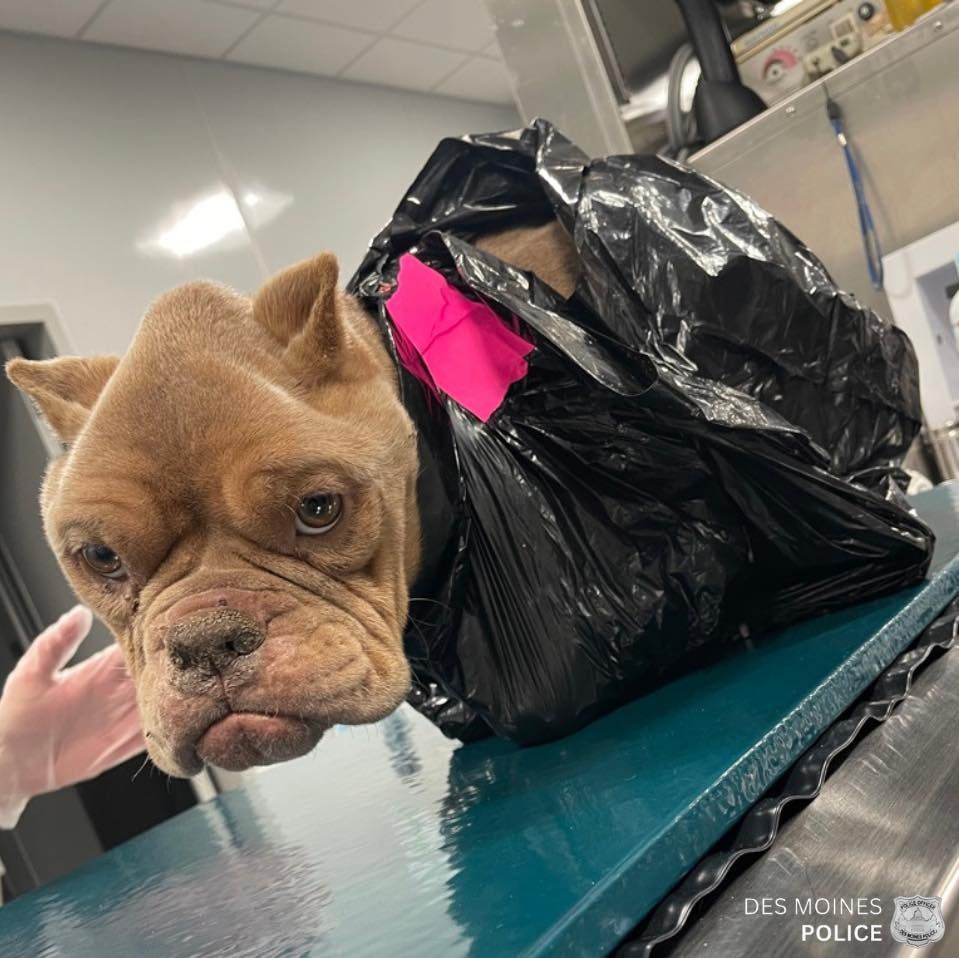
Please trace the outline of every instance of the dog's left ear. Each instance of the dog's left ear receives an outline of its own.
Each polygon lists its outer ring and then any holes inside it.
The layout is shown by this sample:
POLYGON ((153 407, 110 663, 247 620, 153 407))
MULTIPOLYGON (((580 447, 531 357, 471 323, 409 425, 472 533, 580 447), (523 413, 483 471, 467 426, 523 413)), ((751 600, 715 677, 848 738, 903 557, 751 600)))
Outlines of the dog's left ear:
POLYGON ((348 322, 343 315, 342 293, 337 288, 339 269, 335 255, 327 252, 288 268, 268 280, 253 299, 253 318, 285 347, 284 360, 304 381, 318 381, 331 378, 348 366, 354 366, 362 347, 350 333, 348 322), (352 354, 350 364, 346 362, 348 352, 352 354))
POLYGON ((120 357, 119 356, 63 357, 41 361, 34 361, 18 358, 9 361, 5 368, 8 379, 33 401, 62 441, 68 444, 74 440, 85 424, 93 407, 120 361, 120 357))

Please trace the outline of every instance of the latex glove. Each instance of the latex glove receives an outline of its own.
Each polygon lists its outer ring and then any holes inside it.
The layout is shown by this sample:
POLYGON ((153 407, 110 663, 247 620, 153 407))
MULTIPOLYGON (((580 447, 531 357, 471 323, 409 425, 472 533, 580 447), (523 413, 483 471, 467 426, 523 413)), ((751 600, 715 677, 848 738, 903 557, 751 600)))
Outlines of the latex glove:
POLYGON ((0 700, 0 828, 13 828, 30 797, 88 779, 144 750, 145 746, 133 690, 120 649, 115 645, 70 668, 64 668, 91 628, 92 614, 83 606, 75 606, 36 638, 7 678, 0 700))

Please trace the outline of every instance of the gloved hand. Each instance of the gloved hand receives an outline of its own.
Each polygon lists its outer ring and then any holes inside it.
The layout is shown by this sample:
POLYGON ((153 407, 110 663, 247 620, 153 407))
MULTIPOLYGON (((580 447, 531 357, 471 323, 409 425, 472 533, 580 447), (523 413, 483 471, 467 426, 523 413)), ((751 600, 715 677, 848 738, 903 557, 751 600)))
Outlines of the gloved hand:
POLYGON ((69 668, 64 668, 88 633, 92 623, 91 612, 83 606, 76 606, 38 636, 10 673, 0 697, 0 828, 13 828, 30 797, 91 778, 145 749, 133 688, 119 648, 114 645, 69 668))

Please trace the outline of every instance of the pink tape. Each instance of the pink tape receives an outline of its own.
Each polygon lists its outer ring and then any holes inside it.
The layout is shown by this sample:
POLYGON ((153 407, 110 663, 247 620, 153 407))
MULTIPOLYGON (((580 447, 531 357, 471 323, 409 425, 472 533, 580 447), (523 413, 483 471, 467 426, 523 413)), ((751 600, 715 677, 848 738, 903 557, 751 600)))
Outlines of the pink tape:
POLYGON ((397 288, 385 305, 401 337, 397 337, 398 356, 405 368, 432 388, 444 393, 485 422, 502 403, 509 386, 526 375, 528 368, 525 358, 533 348, 532 344, 508 328, 495 311, 483 303, 471 300, 447 283, 444 277, 408 253, 400 258, 397 288))

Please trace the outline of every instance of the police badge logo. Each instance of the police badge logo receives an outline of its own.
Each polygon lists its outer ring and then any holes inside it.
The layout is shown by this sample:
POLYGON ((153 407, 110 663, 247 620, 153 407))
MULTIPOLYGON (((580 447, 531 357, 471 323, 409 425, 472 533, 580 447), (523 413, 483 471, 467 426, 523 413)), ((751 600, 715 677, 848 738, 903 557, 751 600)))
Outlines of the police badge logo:
POLYGON ((915 896, 894 898, 895 908, 890 927, 893 938, 898 942, 918 947, 942 938, 945 930, 940 897, 929 897, 915 896))

